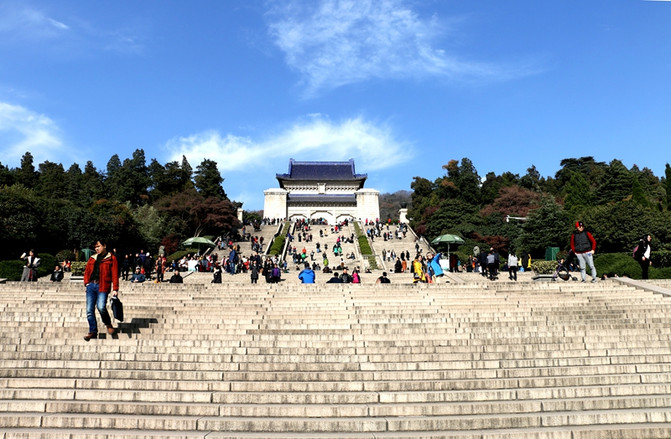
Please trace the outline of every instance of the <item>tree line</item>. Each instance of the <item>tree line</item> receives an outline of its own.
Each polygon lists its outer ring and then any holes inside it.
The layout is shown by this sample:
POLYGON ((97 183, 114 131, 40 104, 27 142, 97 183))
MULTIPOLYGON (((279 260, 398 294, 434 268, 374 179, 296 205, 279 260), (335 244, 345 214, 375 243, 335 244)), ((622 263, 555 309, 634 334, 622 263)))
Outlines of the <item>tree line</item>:
POLYGON ((441 167, 446 173, 432 181, 423 177, 413 177, 410 213, 411 225, 417 233, 431 239, 443 233, 456 233, 468 239, 467 244, 483 244, 507 253, 511 248, 516 252, 529 252, 537 258, 544 257, 546 247, 558 247, 563 250, 567 249, 575 221, 582 220, 597 239, 599 253, 630 252, 644 233, 653 235, 653 249, 671 250, 671 168, 667 162, 664 176, 659 178, 648 168, 639 169, 635 164, 630 170, 619 160, 615 159, 608 163, 596 161, 593 157, 563 159, 554 177, 542 177, 533 165, 524 176, 507 172, 500 175, 490 172, 482 179, 469 159, 453 160, 441 167), (526 219, 505 221, 508 216, 526 219))
MULTIPOLYGON (((417 233, 431 239, 443 233, 459 233, 471 244, 492 246, 502 251, 525 251, 542 258, 547 247, 566 248, 575 220, 582 219, 598 241, 598 251, 602 253, 630 251, 643 233, 652 233, 654 249, 671 250, 671 167, 667 163, 664 177, 658 177, 648 168, 626 168, 621 161, 598 162, 592 157, 563 159, 554 177, 542 177, 533 165, 524 176, 508 172, 498 175, 490 171, 482 179, 469 159, 452 160, 442 167, 444 174, 432 181, 424 177, 414 177, 410 190, 381 195, 381 217, 397 218, 398 207, 408 206, 411 225, 417 233), (507 222, 506 216, 526 218, 507 222)), ((97 169, 89 160, 82 169, 76 162, 65 170, 62 164, 46 161, 35 167, 33 156, 27 151, 16 169, 0 165, 0 259, 14 259, 28 248, 51 253, 89 247, 95 239, 104 238, 121 249, 156 249, 162 244, 168 253, 176 250, 179 242, 191 236, 224 234, 236 231, 239 226, 235 210, 242 205, 228 199, 223 187, 223 179, 214 161, 205 159, 193 170, 186 158, 162 164, 152 158, 147 165, 144 151, 138 148, 131 156, 122 160, 116 153, 110 158, 104 170, 97 169)))
POLYGON ((95 240, 103 238, 118 248, 136 252, 140 248, 154 251, 163 245, 168 253, 175 251, 180 241, 192 236, 227 233, 238 229, 237 208, 241 205, 228 199, 222 185, 224 180, 214 161, 205 159, 193 170, 186 158, 162 164, 153 158, 147 165, 144 151, 138 148, 130 157, 123 160, 116 154, 109 159, 105 170, 98 170, 90 160, 83 169, 75 162, 66 171, 62 164, 46 161, 36 167, 31 152, 24 153, 19 167, 11 169, 0 164, 0 259, 14 259, 28 248, 53 254, 62 250, 89 248, 95 240))

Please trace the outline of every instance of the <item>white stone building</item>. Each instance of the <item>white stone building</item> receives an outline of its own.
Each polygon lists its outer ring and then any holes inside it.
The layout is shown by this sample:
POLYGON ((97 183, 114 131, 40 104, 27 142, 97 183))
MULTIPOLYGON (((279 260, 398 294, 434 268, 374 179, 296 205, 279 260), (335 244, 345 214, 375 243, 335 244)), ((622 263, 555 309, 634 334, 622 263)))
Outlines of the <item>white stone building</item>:
POLYGON ((374 221, 379 218, 379 191, 372 189, 364 189, 367 174, 356 174, 353 158, 345 162, 334 162, 296 161, 290 158, 288 174, 275 174, 280 187, 264 191, 264 217, 268 218, 325 220, 329 225, 347 219, 374 221))

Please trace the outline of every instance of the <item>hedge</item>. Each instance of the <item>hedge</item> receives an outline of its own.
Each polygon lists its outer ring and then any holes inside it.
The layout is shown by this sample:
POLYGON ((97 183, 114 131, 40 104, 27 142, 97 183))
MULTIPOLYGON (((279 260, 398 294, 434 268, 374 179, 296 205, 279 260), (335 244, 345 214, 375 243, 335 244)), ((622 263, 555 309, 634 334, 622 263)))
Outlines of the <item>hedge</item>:
MULTIPOLYGON (((641 268, 638 262, 634 259, 630 253, 609 253, 601 254, 597 253, 594 258, 594 262, 598 276, 605 275, 609 277, 617 276, 622 277, 629 277, 635 279, 641 279, 642 275, 641 268)), ((671 278, 671 269, 669 266, 671 256, 671 252, 663 251, 658 252, 653 252, 651 259, 653 264, 649 270, 649 279, 667 279, 671 278)), ((553 274, 557 266, 557 261, 533 261, 532 266, 533 270, 538 274, 553 274)), ((587 268, 587 275, 591 275, 589 267, 587 268)))
MULTIPOLYGON (((0 278, 5 278, 11 281, 20 281, 24 265, 25 267, 25 262, 19 259, 15 260, 10 260, 0 261, 0 278)), ((37 254, 41 261, 37 271, 38 273, 38 278, 49 275, 53 272, 55 266, 58 262, 54 256, 46 253, 37 254)))
POLYGON ((283 227, 281 233, 276 237, 274 239, 268 253, 271 255, 278 255, 282 252, 288 231, 290 226, 290 222, 286 222, 283 227))

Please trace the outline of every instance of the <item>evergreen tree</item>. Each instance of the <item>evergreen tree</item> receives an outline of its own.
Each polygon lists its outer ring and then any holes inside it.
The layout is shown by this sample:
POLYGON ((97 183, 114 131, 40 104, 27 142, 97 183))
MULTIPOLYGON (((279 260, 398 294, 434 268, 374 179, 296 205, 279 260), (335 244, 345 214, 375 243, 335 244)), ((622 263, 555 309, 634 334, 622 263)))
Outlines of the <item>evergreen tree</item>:
POLYGON ((170 196, 177 192, 185 190, 194 186, 190 179, 190 165, 186 170, 182 168, 178 162, 174 161, 168 163, 164 166, 159 163, 156 159, 153 158, 148 168, 150 181, 151 195, 151 200, 157 200, 165 196, 170 196))
POLYGON ((618 160, 612 160, 607 169, 602 182, 597 191, 598 200, 599 204, 605 204, 611 202, 618 202, 623 200, 631 195, 632 183, 632 176, 629 170, 618 160))
POLYGON ((114 154, 110 159, 107 164, 105 180, 105 188, 107 192, 107 197, 117 201, 124 201, 122 184, 121 179, 121 171, 122 165, 118 154, 114 154))
POLYGON ((35 171, 33 155, 29 152, 26 152, 21 159, 21 164, 20 168, 16 171, 16 181, 21 184, 28 188, 34 188, 38 181, 38 173, 35 171))
POLYGON ((10 186, 15 183, 14 182, 14 173, 6 166, 2 165, 1 161, 0 163, 0 187, 5 186, 10 186))
POLYGON ((573 230, 571 226, 572 222, 559 204, 555 201, 553 197, 545 197, 541 202, 540 207, 529 214, 527 220, 523 225, 523 232, 520 238, 520 244, 523 249, 538 257, 545 254, 546 247, 558 247, 561 249, 568 249, 570 241, 570 234, 573 230))
POLYGON ((466 203, 476 206, 480 204, 480 178, 476 170, 471 161, 467 158, 462 158, 461 165, 459 168, 459 174, 456 181, 458 189, 459 189, 460 197, 466 203))
POLYGON ((86 198, 83 184, 84 182, 82 170, 77 163, 73 163, 66 173, 65 178, 68 197, 77 207, 89 207, 86 205, 90 204, 86 198))
POLYGON ((103 176, 95 167, 92 161, 87 161, 81 180, 83 200, 85 204, 85 207, 89 207, 97 200, 104 197, 105 192, 104 189, 103 176))
POLYGON ((566 210, 573 212, 592 205, 594 201, 594 196, 585 177, 582 173, 575 171, 577 172, 572 172, 570 178, 564 188, 564 203, 566 210))
POLYGON ((182 160, 181 167, 182 172, 185 174, 186 178, 190 181, 192 180, 192 172, 193 174, 192 168, 187 159, 183 154, 182 160))
POLYGON ((485 180, 482 184, 481 191, 481 203, 484 205, 493 203, 495 199, 499 196, 499 191, 502 186, 502 182, 496 175, 493 171, 486 174, 485 180))
POLYGON ((220 199, 227 199, 226 194, 222 186, 224 180, 221 176, 216 162, 205 158, 197 168, 194 179, 195 182, 195 186, 199 193, 205 197, 214 197, 220 199))
POLYGON ((560 164, 563 167, 555 174, 555 178, 558 182, 560 188, 564 186, 568 181, 570 179, 573 172, 581 173, 587 180, 591 188, 592 187, 597 186, 605 174, 606 170, 609 167, 603 162, 596 162, 593 157, 588 156, 577 159, 573 158, 568 158, 561 161, 560 164))
POLYGON ((35 189, 37 195, 44 197, 51 197, 61 199, 65 199, 67 196, 67 188, 64 167, 59 163, 57 164, 49 161, 39 164, 39 179, 35 189))
POLYGON ((121 170, 121 177, 124 194, 122 200, 130 202, 134 206, 144 205, 148 200, 148 190, 150 183, 149 171, 146 165, 145 154, 143 149, 136 149, 133 154, 131 159, 124 160, 121 170))
POLYGON ((637 204, 644 208, 650 208, 651 205, 641 185, 637 176, 632 176, 632 201, 637 204))
POLYGON ((519 185, 527 189, 540 192, 541 190, 540 183, 541 185, 541 176, 539 172, 533 164, 531 167, 527 169, 527 174, 520 178, 519 185))

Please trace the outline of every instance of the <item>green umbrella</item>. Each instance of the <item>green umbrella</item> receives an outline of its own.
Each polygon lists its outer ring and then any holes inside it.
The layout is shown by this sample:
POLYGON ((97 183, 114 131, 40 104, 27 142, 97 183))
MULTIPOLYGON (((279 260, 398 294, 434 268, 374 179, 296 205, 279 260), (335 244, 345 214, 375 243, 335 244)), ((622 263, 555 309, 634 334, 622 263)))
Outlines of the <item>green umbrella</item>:
POLYGON ((443 244, 447 244, 448 248, 448 260, 450 253, 450 244, 463 244, 466 242, 462 238, 457 235, 451 234, 442 234, 430 242, 434 245, 443 244))
POLYGON ((217 245, 212 241, 206 238, 202 237, 192 237, 182 242, 184 246, 190 246, 196 244, 200 247, 200 245, 204 245, 214 247, 217 245))

